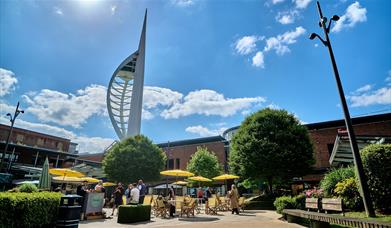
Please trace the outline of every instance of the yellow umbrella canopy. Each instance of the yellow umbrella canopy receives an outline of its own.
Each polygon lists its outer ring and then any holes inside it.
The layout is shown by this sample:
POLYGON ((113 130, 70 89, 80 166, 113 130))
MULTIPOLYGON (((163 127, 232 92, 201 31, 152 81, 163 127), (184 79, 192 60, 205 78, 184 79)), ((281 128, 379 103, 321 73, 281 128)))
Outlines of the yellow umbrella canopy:
POLYGON ((89 177, 81 177, 80 179, 83 181, 87 181, 89 183, 97 183, 101 180, 95 178, 89 177))
POLYGON ((161 171, 160 174, 163 175, 168 176, 185 177, 189 177, 194 176, 194 174, 190 172, 182 170, 176 169, 178 170, 169 170, 161 171))
POLYGON ((185 181, 175 181, 177 182, 173 182, 172 184, 179 185, 186 185, 189 183, 185 181))
POLYGON ((214 180, 218 180, 216 181, 221 180, 236 179, 240 178, 239 176, 228 174, 225 174, 212 178, 214 180))
POLYGON ((105 187, 116 186, 116 184, 111 182, 104 182, 103 185, 105 187))
POLYGON ((213 181, 211 179, 200 176, 195 176, 187 178, 190 180, 204 182, 209 182, 213 181))
POLYGON ((62 183, 67 183, 71 182, 73 183, 80 182, 84 181, 81 178, 75 177, 59 176, 55 176, 57 177, 53 177, 53 182, 62 183))
POLYGON ((82 177, 85 175, 80 172, 65 168, 52 168, 54 169, 49 169, 49 173, 54 175, 70 177, 82 177))

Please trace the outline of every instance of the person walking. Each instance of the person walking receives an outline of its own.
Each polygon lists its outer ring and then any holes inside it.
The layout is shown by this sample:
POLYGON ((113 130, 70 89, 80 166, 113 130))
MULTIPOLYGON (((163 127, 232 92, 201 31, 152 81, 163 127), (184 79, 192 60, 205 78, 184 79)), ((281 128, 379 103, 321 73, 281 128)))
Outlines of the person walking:
POLYGON ((138 182, 138 186, 137 187, 139 190, 140 195, 139 196, 139 204, 143 204, 146 193, 146 185, 144 184, 142 179, 141 178, 138 182))
POLYGON ((235 185, 234 184, 231 186, 231 190, 230 192, 229 190, 228 197, 230 200, 230 204, 232 211, 232 213, 233 215, 235 211, 238 216, 239 212, 239 209, 238 211, 239 204, 238 200, 239 198, 239 194, 237 189, 235 185))
POLYGON ((122 198, 124 193, 124 189, 121 182, 119 182, 116 188, 116 189, 113 194, 114 200, 114 202, 112 214, 111 216, 113 216, 116 208, 123 204, 123 200, 122 198))
POLYGON ((212 194, 209 187, 207 187, 205 191, 204 197, 205 205, 206 214, 210 213, 209 212, 209 203, 208 201, 210 197, 211 199, 212 194))

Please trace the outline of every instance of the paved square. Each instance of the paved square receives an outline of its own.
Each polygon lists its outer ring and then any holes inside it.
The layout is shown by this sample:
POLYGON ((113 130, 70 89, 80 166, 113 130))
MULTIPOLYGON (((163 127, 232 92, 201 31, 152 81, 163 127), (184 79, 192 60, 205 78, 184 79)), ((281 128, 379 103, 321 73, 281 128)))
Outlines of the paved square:
MULTIPOLYGON (((151 221, 129 224, 118 224, 116 215, 111 219, 93 220, 81 221, 79 226, 80 228, 113 227, 127 227, 131 226, 142 227, 174 227, 179 228, 183 227, 190 228, 219 227, 229 228, 232 227, 277 227, 275 228, 304 227, 299 225, 288 223, 278 219, 282 216, 273 211, 263 210, 250 210, 238 215, 233 215, 229 212, 219 212, 218 215, 211 215, 199 214, 194 217, 186 218, 188 217, 178 217, 167 219, 157 218, 152 215, 151 221)), ((110 214, 111 210, 106 212, 110 214)))

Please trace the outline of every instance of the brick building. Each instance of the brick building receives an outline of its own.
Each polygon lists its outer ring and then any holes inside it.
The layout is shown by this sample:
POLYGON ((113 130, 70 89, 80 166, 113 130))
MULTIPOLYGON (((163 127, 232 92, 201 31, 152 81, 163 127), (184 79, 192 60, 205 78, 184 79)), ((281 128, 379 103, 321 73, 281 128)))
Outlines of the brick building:
MULTIPOLYGON (((315 162, 312 173, 305 176, 298 180, 298 182, 316 183, 321 180, 325 172, 334 164, 338 164, 337 160, 338 154, 342 154, 340 160, 345 160, 347 164, 353 161, 350 149, 349 140, 346 136, 345 123, 343 119, 337 120, 314 123, 303 125, 308 128, 309 134, 314 146, 314 156, 315 162)), ((371 143, 391 143, 391 113, 353 118, 352 119, 352 123, 357 138, 359 149, 371 143)), ((229 142, 239 127, 234 127, 227 130, 222 134, 229 142)))

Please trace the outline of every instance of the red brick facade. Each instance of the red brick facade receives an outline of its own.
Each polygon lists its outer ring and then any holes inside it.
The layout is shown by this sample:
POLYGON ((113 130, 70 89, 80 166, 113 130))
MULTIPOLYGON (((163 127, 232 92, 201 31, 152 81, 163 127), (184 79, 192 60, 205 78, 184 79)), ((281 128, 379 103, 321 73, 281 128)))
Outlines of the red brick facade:
MULTIPOLYGON (((342 121, 342 124, 335 124, 339 126, 337 126, 315 129, 309 129, 310 135, 314 145, 314 157, 316 161, 315 168, 329 168, 329 159, 331 152, 333 146, 337 135, 338 129, 345 129, 342 121)), ((357 136, 391 136, 391 119, 386 120, 381 120, 367 123, 353 124, 354 131, 357 136)), ((310 124, 309 127, 313 127, 310 124)))
MULTIPOLYGON (((58 137, 49 135, 14 127, 10 140, 10 143, 35 147, 43 148, 57 151, 68 152, 70 144, 70 140, 68 139, 58 137)), ((10 127, 11 126, 0 124, 0 141, 6 142, 10 127)))

